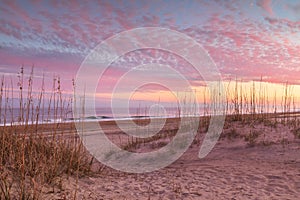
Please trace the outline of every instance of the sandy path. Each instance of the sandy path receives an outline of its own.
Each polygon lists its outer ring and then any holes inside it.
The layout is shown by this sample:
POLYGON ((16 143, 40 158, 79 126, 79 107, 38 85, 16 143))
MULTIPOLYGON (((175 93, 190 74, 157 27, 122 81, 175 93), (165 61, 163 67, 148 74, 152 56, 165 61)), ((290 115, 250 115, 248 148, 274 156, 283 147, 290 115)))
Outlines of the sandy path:
MULTIPOLYGON (((253 147, 248 147, 239 140, 233 141, 222 140, 207 157, 201 160, 197 156, 199 147, 194 145, 178 160, 168 167, 151 173, 141 174, 128 174, 109 169, 107 168, 100 176, 79 179, 79 184, 77 196, 80 199, 297 199, 300 195, 300 142, 291 143, 284 147, 278 144, 269 146, 264 146, 260 145, 253 147)), ((65 191, 52 197, 53 198, 69 194, 70 196, 76 187, 75 180, 71 178, 65 184, 65 191)))
MULTIPOLYGON (((198 159, 198 153, 201 142, 205 134, 199 134, 200 143, 193 144, 188 151, 175 162, 169 166, 163 169, 149 173, 139 174, 130 174, 121 172, 105 167, 101 173, 88 177, 84 177, 77 180, 74 176, 67 179, 61 178, 62 181, 61 188, 56 187, 47 189, 41 199, 158 199, 273 199, 299 199, 300 193, 300 139, 296 139, 293 134, 291 128, 281 124, 275 125, 265 125, 262 123, 246 124, 239 122, 231 122, 224 126, 224 130, 222 136, 213 150, 208 156, 203 159, 198 159), (245 138, 251 131, 259 133, 257 139, 253 147, 250 147, 245 138), (237 135, 229 136, 235 129, 237 135)), ((128 136, 124 134, 121 130, 117 128, 115 122, 103 122, 103 128, 108 138, 121 147, 128 142, 128 136)), ((157 142, 169 142, 170 138, 161 138, 161 139, 137 146, 136 152, 154 151, 153 144, 157 142)), ((173 119, 168 121, 163 130, 172 130, 176 129, 178 120, 173 119)), ((93 137, 94 132, 90 132, 90 136, 93 137)), ((64 125, 68 131, 69 125, 64 125)), ((70 133, 70 136, 74 135, 74 133, 70 133)))

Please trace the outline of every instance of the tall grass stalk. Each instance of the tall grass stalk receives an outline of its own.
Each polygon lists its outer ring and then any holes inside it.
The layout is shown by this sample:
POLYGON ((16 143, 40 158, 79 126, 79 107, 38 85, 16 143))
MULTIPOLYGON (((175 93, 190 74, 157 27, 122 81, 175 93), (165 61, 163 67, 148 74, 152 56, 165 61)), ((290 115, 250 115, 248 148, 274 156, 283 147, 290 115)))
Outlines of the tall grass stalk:
POLYGON ((84 175, 90 172, 90 157, 84 149, 82 143, 77 139, 74 125, 70 124, 63 124, 58 120, 53 123, 45 123, 41 124, 41 119, 50 119, 52 110, 54 108, 54 118, 59 119, 65 118, 65 113, 69 113, 69 107, 65 107, 64 102, 68 102, 69 97, 64 97, 61 89, 60 78, 53 80, 53 90, 49 99, 45 92, 45 84, 43 79, 38 92, 33 88, 34 71, 33 67, 26 78, 25 71, 23 66, 18 74, 17 84, 18 90, 14 90, 13 81, 8 81, 7 77, 2 76, 0 84, 0 114, 2 126, 0 126, 0 199, 39 199, 43 186, 51 185, 55 184, 55 178, 67 175, 78 174, 84 175), (14 103, 14 93, 17 91, 18 100, 18 109, 17 112, 14 103), (66 128, 71 129, 69 133, 71 137, 64 137, 63 133, 66 128), (44 113, 45 109, 47 99, 48 101, 48 113, 44 113))

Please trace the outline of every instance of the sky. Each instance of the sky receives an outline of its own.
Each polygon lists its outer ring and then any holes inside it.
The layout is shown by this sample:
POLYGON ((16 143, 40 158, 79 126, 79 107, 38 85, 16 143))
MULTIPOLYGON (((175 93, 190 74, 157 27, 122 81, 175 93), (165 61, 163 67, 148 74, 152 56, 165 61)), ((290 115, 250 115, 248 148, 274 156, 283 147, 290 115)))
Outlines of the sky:
MULTIPOLYGON (((23 64, 27 69, 34 65, 34 72, 37 77, 45 76, 49 81, 57 74, 65 85, 66 90, 70 90, 74 78, 81 64, 91 51, 95 47, 104 40, 124 31, 142 27, 160 27, 178 31, 191 37, 203 46, 215 63, 219 70, 224 81, 237 79, 245 81, 256 81, 262 79, 269 83, 288 83, 300 86, 300 0, 251 0, 247 1, 233 0, 224 1, 220 0, 194 1, 148 1, 144 0, 138 1, 45 1, 38 0, 26 1, 2 0, 0 4, 0 73, 6 76, 14 76, 23 64)), ((187 78, 194 87, 201 86, 201 79, 187 62, 179 56, 157 50, 140 50, 121 56, 111 67, 100 82, 98 92, 99 97, 109 96, 118 78, 134 65, 144 63, 158 63, 171 65, 187 78)), ((162 71, 162 79, 173 79, 162 71)), ((26 70, 27 74, 31 70, 26 70)), ((154 85, 151 89, 155 89, 154 85)))

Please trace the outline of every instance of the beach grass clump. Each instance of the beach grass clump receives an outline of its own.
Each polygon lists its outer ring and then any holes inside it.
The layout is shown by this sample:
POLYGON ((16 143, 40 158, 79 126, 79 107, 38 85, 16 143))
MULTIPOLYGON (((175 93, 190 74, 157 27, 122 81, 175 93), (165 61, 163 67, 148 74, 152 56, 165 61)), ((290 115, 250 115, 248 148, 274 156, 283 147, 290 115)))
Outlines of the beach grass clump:
POLYGON ((66 176, 83 176, 91 173, 91 158, 76 135, 75 125, 69 124, 64 124, 59 120, 55 120, 51 123, 41 124, 41 119, 49 119, 51 109, 52 110, 54 119, 62 119, 69 110, 69 109, 61 91, 60 79, 57 77, 53 79, 53 91, 47 96, 44 91, 44 79, 42 82, 41 91, 37 92, 33 90, 33 69, 28 77, 25 77, 24 69, 22 67, 18 77, 17 90, 14 89, 12 81, 8 82, 3 76, 1 80, 0 109, 2 126, 0 128, 0 199, 40 199, 40 196, 43 192, 43 188, 51 185, 55 185, 56 178, 66 176), (18 110, 16 111, 15 106, 17 102, 18 110), (18 96, 17 101, 14 97, 18 96), (65 129, 69 129, 68 133, 65 129))
POLYGON ((250 133, 248 135, 244 136, 244 139, 250 147, 251 147, 255 146, 257 138, 259 137, 260 133, 258 131, 254 130, 250 130, 250 133))
POLYGON ((229 140, 235 139, 235 138, 239 137, 239 135, 236 129, 237 128, 231 128, 230 130, 226 135, 229 140))
POLYGON ((300 127, 298 128, 296 128, 292 130, 293 135, 294 133, 295 138, 300 139, 300 127))

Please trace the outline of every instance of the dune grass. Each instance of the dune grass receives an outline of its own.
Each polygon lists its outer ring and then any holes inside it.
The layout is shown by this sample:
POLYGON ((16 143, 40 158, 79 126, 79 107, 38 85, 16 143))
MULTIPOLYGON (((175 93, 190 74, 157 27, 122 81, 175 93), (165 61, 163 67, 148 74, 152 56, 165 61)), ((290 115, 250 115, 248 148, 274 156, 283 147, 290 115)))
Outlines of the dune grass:
POLYGON ((76 135, 75 127, 71 124, 67 125, 61 124, 59 120, 50 124, 40 124, 41 120, 47 120, 50 116, 50 109, 54 109, 54 119, 61 119, 69 110, 68 100, 62 94, 59 76, 54 78, 52 92, 47 96, 44 89, 44 79, 39 92, 33 92, 33 68, 29 77, 24 77, 24 70, 23 67, 18 75, 17 91, 11 82, 2 76, 1 82, 0 105, 1 123, 4 124, 0 128, 0 199, 40 199, 40 195, 43 191, 43 186, 56 185, 56 179, 65 176, 75 175, 76 176, 87 175, 91 170, 91 158, 85 150, 81 142, 76 135), (19 109, 17 113, 13 108, 17 102, 19 109), (14 95, 18 95, 18 100, 15 100, 14 95), (6 117, 11 115, 11 120, 6 117), (70 137, 65 137, 67 133, 70 137))
MULTIPOLYGON (((70 114, 73 101, 72 97, 64 94, 59 76, 54 77, 52 81, 52 90, 49 92, 45 90, 45 78, 40 83, 38 91, 34 87, 34 72, 31 68, 30 76, 25 76, 23 66, 18 74, 18 81, 15 87, 12 80, 3 76, 0 81, 0 123, 4 125, 0 127, 0 199, 40 199, 45 189, 51 186, 60 187, 56 180, 63 177, 74 176, 78 177, 91 174, 93 159, 86 151, 82 143, 77 136, 75 127, 73 123, 62 123, 59 119, 64 119, 70 114), (53 117, 55 122, 43 124, 40 123, 48 120, 53 117), (13 109, 18 105, 18 110, 13 109)), ((254 81, 251 88, 244 88, 237 79, 234 84, 234 90, 230 89, 228 84, 226 90, 226 98, 224 114, 226 114, 226 126, 230 127, 230 123, 238 121, 250 125, 257 122, 276 127, 279 123, 290 126, 296 138, 300 138, 299 126, 300 122, 296 114, 297 103, 294 98, 291 87, 288 83, 284 84, 285 89, 281 97, 281 108, 282 112, 278 112, 278 95, 274 90, 274 96, 269 98, 270 91, 260 83, 259 87, 254 81)), ((188 102, 188 97, 184 96, 185 108, 193 115, 202 115, 199 126, 199 132, 203 133, 207 131, 210 118, 216 107, 209 102, 218 95, 205 89, 202 95, 204 99, 204 106, 203 113, 196 109, 195 102, 188 102)), ((166 141, 158 141, 167 137, 172 139, 179 127, 168 130, 162 130, 156 135, 149 138, 136 138, 128 135, 127 143, 122 146, 126 150, 136 149, 142 144, 157 141, 152 148, 159 148, 166 145, 166 141)), ((252 147, 255 143, 258 133, 253 130, 244 138, 252 147)), ((232 127, 227 137, 232 138, 238 137, 236 130, 232 127)), ((182 113, 187 113, 178 107, 178 124, 182 113)), ((142 123, 140 119, 136 124, 142 123)))

